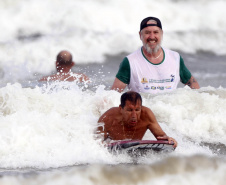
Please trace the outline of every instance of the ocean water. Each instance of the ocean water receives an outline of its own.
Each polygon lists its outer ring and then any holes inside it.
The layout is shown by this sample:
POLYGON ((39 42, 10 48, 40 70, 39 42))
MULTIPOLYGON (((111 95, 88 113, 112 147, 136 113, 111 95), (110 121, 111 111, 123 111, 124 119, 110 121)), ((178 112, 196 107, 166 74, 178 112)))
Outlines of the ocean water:
MULTIPOLYGON (((0 184, 20 185, 84 184, 178 184, 221 185, 225 184, 226 174, 226 124, 225 120, 226 110, 226 29, 225 14, 226 0, 160 0, 156 1, 146 0, 47 0, 43 1, 33 0, 5 0, 0 2, 0 19, 1 23, 0 48, 0 184), (174 152, 166 154, 150 154, 140 157, 135 160, 126 154, 112 155, 107 150, 94 135, 98 119, 105 111, 114 106, 118 106, 121 94, 110 89, 121 61, 128 53, 132 52, 142 45, 138 34, 140 21, 146 16, 156 16, 162 20, 164 35, 163 46, 180 52, 185 61, 186 65, 200 84, 201 90, 192 90, 182 84, 172 93, 155 95, 147 94, 142 94, 144 106, 151 108, 164 131, 178 141, 178 146, 174 152), (55 71, 55 58, 58 52, 64 49, 71 51, 76 64, 72 71, 77 72, 82 72, 91 78, 92 84, 79 84, 67 82, 42 83, 37 81, 43 76, 55 71)), ((147 132, 144 139, 155 139, 151 133, 147 132)))

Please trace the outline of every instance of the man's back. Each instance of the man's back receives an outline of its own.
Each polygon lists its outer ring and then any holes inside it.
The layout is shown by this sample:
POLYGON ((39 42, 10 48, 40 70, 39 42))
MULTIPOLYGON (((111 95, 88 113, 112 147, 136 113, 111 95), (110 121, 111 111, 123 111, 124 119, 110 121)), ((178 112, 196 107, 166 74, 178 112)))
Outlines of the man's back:
POLYGON ((59 52, 56 58, 56 67, 57 73, 52 75, 46 76, 40 79, 39 81, 71 81, 82 82, 89 81, 89 79, 86 75, 82 74, 74 73, 71 71, 72 68, 75 64, 72 59, 72 54, 69 52, 65 50, 64 50, 60 52, 59 52))
POLYGON ((89 79, 86 75, 82 74, 80 74, 70 72, 70 73, 59 73, 52 75, 43 77, 43 78, 39 80, 41 81, 69 81, 84 82, 89 80, 89 79))

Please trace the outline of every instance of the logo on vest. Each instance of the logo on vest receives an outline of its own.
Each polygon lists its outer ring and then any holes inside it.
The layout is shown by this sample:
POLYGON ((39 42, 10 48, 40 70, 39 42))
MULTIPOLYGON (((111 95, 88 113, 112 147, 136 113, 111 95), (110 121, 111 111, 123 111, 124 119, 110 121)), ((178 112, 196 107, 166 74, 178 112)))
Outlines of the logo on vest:
POLYGON ((175 81, 175 75, 173 74, 171 74, 169 78, 157 79, 152 79, 144 78, 146 77, 141 78, 140 83, 141 81, 144 90, 159 90, 161 91, 168 90, 172 89, 172 86, 169 84, 172 83, 175 81))
POLYGON ((175 75, 171 74, 171 82, 173 82, 175 78, 175 75))
POLYGON ((170 86, 166 86, 165 89, 172 89, 172 87, 170 86))
POLYGON ((148 83, 148 80, 146 78, 142 78, 141 83, 143 84, 148 83))
POLYGON ((151 88, 147 85, 145 85, 144 88, 145 90, 149 90, 151 88))
POLYGON ((164 90, 164 87, 162 86, 158 86, 157 89, 162 90, 164 90))

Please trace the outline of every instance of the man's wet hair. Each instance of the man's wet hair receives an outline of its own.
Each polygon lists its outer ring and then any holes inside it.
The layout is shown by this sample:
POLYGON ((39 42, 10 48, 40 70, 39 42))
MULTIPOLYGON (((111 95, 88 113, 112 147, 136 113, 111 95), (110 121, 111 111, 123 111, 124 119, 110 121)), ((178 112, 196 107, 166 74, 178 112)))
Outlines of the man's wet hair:
POLYGON ((60 51, 62 52, 58 52, 60 53, 58 54, 56 59, 60 66, 61 65, 71 65, 72 63, 72 56, 70 52, 66 51, 60 51))
POLYGON ((121 97, 121 107, 124 108, 126 103, 126 101, 130 101, 132 104, 136 105, 137 101, 140 101, 142 106, 142 99, 140 94, 136 92, 132 91, 128 91, 128 92, 123 93, 121 97))

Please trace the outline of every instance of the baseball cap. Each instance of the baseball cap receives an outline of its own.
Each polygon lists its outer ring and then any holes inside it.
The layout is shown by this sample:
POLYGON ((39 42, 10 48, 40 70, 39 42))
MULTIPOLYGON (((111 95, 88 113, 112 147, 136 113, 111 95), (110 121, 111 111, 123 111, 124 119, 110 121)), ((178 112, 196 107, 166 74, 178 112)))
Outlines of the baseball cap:
POLYGON ((140 31, 146 27, 151 26, 156 26, 162 29, 162 25, 160 20, 158 18, 154 17, 148 17, 144 19, 143 19, 140 25, 140 31), (147 24, 147 22, 151 20, 153 20, 157 23, 147 24))

